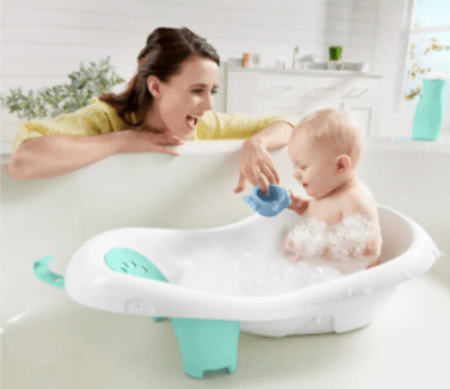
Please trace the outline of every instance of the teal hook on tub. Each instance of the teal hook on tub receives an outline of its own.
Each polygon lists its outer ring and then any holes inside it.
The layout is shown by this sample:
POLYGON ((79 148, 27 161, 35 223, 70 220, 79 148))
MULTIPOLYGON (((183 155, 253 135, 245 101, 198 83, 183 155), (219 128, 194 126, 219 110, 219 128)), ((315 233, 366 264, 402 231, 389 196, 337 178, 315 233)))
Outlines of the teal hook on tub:
POLYGON ((47 264, 55 259, 53 256, 49 255, 34 262, 33 267, 34 272, 37 278, 46 283, 59 288, 65 291, 65 286, 64 277, 52 272, 49 268, 47 264))

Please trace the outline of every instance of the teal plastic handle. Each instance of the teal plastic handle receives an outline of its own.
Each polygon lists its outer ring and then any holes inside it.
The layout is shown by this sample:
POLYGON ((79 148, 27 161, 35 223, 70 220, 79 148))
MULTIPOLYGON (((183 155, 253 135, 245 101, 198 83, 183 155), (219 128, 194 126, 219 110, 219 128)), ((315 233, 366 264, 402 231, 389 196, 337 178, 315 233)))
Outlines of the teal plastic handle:
POLYGON ((61 288, 59 289, 65 290, 65 286, 64 277, 53 272, 49 269, 47 264, 55 259, 53 256, 49 255, 45 257, 34 262, 33 266, 34 272, 37 278, 44 282, 56 287, 61 288))

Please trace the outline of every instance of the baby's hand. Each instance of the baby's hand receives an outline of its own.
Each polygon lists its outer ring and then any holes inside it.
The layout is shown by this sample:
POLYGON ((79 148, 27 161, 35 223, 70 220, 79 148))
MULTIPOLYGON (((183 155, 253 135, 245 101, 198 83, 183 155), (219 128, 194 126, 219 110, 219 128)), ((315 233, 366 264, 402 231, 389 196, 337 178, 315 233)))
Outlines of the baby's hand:
POLYGON ((299 196, 295 195, 291 190, 292 189, 288 188, 291 200, 291 203, 288 208, 300 215, 303 215, 307 209, 309 204, 309 200, 304 200, 299 196))
POLYGON ((295 255, 295 245, 292 239, 291 240, 289 236, 286 236, 282 243, 281 248, 282 246, 282 253, 285 258, 290 260, 292 263, 296 263, 301 259, 295 255))
POLYGON ((289 237, 285 237, 284 241, 282 243, 282 250, 284 253, 288 253, 291 252, 294 247, 294 243, 293 242, 289 237))

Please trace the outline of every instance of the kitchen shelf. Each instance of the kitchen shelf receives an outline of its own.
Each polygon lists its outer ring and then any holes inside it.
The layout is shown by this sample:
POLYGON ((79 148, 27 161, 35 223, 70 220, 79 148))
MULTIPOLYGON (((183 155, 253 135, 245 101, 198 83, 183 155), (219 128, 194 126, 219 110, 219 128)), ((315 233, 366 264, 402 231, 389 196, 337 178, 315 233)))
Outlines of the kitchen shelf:
POLYGON ((383 77, 380 75, 354 71, 340 70, 309 69, 305 70, 299 69, 289 69, 267 68, 248 68, 232 66, 228 66, 228 72, 255 73, 269 74, 280 75, 291 75, 306 76, 329 77, 342 77, 351 78, 374 79, 380 79, 383 77))

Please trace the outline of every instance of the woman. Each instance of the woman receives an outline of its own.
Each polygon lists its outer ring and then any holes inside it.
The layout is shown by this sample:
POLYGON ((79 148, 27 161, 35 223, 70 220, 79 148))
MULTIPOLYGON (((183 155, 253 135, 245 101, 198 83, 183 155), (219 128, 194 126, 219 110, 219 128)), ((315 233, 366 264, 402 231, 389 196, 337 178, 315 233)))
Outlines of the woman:
POLYGON ((229 115, 218 113, 212 110, 212 94, 217 92, 217 77, 220 61, 216 51, 206 41, 186 28, 157 28, 148 37, 146 47, 139 53, 137 73, 121 94, 104 94, 94 99, 90 105, 70 114, 63 114, 51 120, 31 121, 22 124, 14 141, 13 147, 14 153, 9 168, 12 177, 19 180, 40 179, 58 176, 78 169, 117 153, 130 152, 161 152, 177 156, 177 152, 168 146, 181 145, 185 140, 200 139, 246 139, 240 158, 240 174, 235 194, 244 190, 247 179, 253 185, 259 185, 265 194, 268 190, 264 175, 270 184, 279 184, 279 178, 268 150, 286 145, 295 123, 280 115, 253 117, 241 114, 229 115))

